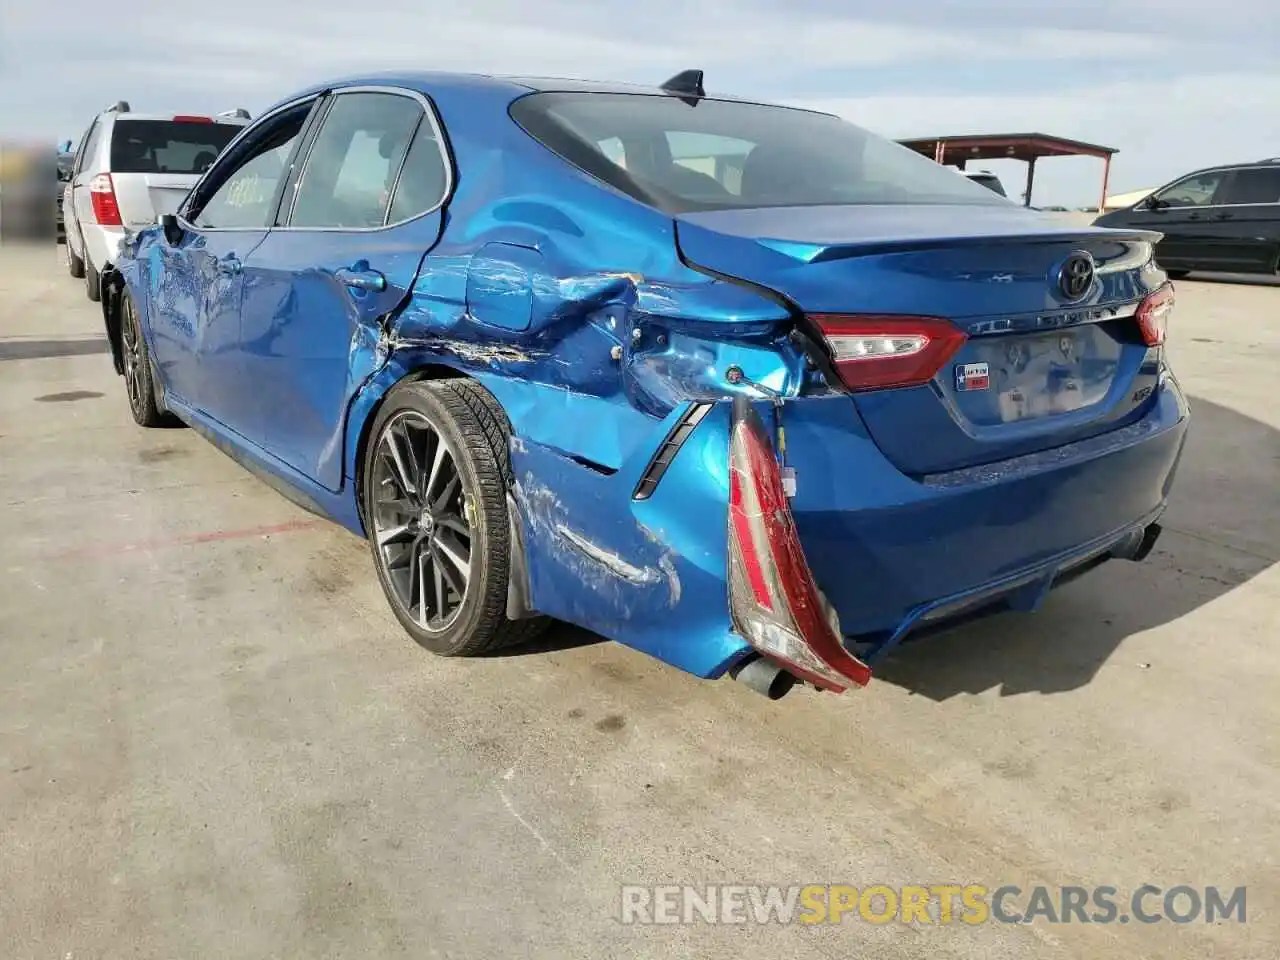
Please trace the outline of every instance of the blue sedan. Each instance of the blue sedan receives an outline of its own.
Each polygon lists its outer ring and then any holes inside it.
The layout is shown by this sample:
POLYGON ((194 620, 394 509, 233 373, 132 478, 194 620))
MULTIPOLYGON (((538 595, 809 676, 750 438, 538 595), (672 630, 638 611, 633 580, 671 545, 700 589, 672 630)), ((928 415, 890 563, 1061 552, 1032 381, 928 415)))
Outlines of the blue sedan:
POLYGON ((1151 257, 1157 233, 1078 226, 1022 208, 943 167, 832 115, 706 94, 700 71, 686 71, 659 87, 428 73, 360 77, 317 86, 284 100, 243 129, 173 215, 127 239, 103 298, 106 326, 135 420, 145 427, 178 418, 296 502, 366 538, 390 608, 415 641, 438 655, 476 655, 528 638, 552 619, 573 622, 706 679, 729 673, 776 698, 799 680, 833 692, 867 684, 874 664, 905 637, 996 610, 1035 610, 1052 587, 1114 558, 1140 560, 1152 549, 1184 442, 1189 410, 1163 352, 1173 288, 1151 257))

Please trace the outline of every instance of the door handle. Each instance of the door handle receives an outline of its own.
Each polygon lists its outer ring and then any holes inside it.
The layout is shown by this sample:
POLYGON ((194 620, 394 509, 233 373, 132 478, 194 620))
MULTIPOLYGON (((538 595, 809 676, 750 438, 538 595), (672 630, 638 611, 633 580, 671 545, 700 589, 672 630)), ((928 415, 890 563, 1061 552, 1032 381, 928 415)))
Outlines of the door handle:
POLYGON ((1221 213, 1216 216, 1216 219, 1221 220, 1228 220, 1234 217, 1234 213, 1221 213))
POLYGON ((354 267, 352 268, 342 268, 336 271, 336 278, 349 288, 366 292, 382 292, 386 290, 386 279, 384 275, 372 269, 354 267))
POLYGON ((217 261, 217 269, 219 273, 230 276, 239 275, 242 271, 242 263, 239 258, 232 254, 217 261))

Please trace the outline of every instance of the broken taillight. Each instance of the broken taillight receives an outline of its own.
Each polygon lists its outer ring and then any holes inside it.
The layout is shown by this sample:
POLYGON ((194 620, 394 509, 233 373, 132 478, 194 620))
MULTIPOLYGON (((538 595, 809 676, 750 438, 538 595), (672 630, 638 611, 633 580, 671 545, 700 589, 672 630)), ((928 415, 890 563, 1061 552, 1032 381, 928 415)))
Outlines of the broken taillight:
POLYGON ((1145 344, 1149 347, 1161 346, 1165 342, 1168 320, 1175 303, 1173 285, 1167 284, 1146 296, 1137 309, 1136 318, 1145 344))
POLYGON ((96 223, 106 226, 120 226, 122 222, 111 174, 107 173, 101 173, 94 177, 88 185, 93 213, 96 223))
POLYGON ((920 385, 929 382, 966 341, 966 334, 948 320, 924 317, 815 314, 809 317, 821 331, 831 352, 835 368, 845 386, 852 390, 868 390, 920 385))
POLYGON ((871 678, 871 669, 845 648, 835 613, 823 597, 807 565, 783 487, 781 469, 761 418, 743 397, 735 400, 730 446, 729 497, 729 593, 734 626, 755 648, 799 677, 825 689, 840 692, 852 685, 865 686, 871 678))

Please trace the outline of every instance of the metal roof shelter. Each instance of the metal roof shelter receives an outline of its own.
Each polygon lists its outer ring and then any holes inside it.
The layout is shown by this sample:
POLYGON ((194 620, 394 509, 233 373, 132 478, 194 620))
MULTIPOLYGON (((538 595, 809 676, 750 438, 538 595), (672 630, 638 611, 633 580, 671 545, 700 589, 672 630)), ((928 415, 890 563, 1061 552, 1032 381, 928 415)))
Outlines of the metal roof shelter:
POLYGON ((1090 156, 1105 160, 1099 209, 1103 210, 1105 203, 1112 157, 1119 151, 1115 148, 1039 133, 989 134, 905 139, 899 143, 941 163, 954 165, 963 170, 968 160, 1010 159, 1021 160, 1028 164, 1024 204, 1030 207, 1036 162, 1039 158, 1065 156, 1090 156))

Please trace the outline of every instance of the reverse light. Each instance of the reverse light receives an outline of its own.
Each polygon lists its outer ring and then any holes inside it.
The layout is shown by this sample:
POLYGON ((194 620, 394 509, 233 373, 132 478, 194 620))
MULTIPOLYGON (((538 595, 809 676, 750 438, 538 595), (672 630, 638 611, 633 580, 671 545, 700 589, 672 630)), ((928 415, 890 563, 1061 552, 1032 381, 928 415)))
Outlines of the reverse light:
POLYGON ((1173 285, 1167 284, 1150 294, 1142 301, 1135 315, 1145 343, 1150 347, 1162 346, 1165 341, 1169 316, 1175 304, 1173 285))
POLYGON ((966 340, 966 334, 947 320, 938 318, 899 316, 870 316, 818 314, 809 316, 821 331, 831 351, 836 370, 847 387, 852 390, 868 390, 920 385, 930 381, 966 340))
POLYGON ((761 418, 745 398, 735 398, 730 446, 729 549, 729 597, 734 626, 751 645, 798 677, 830 691, 841 692, 852 685, 865 686, 871 678, 871 669, 845 648, 835 613, 822 595, 808 567, 783 488, 781 470, 761 418))
POLYGON ((112 179, 110 173, 101 173, 94 177, 90 182, 88 186, 94 218, 97 223, 104 226, 121 226, 122 222, 112 179))

